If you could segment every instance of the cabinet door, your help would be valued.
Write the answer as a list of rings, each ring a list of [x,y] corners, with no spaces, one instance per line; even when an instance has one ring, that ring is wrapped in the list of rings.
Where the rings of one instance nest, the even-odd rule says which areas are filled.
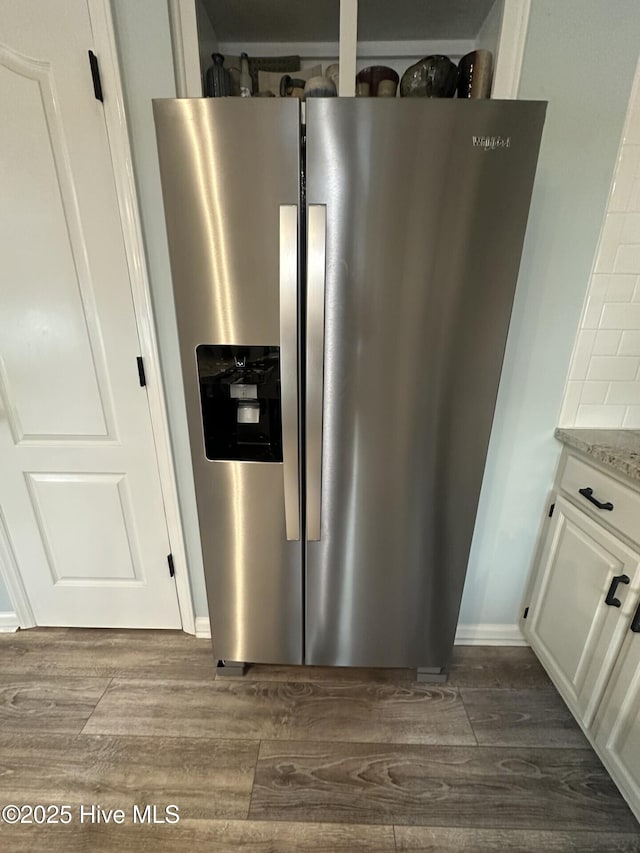
[[[640,577],[640,556],[569,503],[559,498],[544,544],[524,630],[533,648],[576,717],[588,728],[592,721],[626,631]],[[621,605],[607,604],[606,599],[615,578],[620,578],[614,597]]]
[[[608,769],[640,821],[640,634],[629,631],[624,642],[595,723],[596,744],[600,747]]]

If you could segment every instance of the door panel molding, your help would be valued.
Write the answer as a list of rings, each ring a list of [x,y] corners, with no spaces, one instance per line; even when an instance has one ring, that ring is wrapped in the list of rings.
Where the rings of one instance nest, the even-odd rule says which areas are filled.
[[[25,477],[28,491],[54,586],[85,585],[109,587],[131,585],[144,586],[147,581],[135,527],[130,522],[133,516],[126,473],[26,472]],[[64,569],[77,563],[76,552],[88,571],[103,562],[107,549],[112,566],[128,566],[128,572],[87,574],[66,574]],[[101,534],[105,528],[109,530],[109,543],[105,542]],[[73,553],[68,553],[68,545],[73,542]],[[112,494],[107,496],[105,489],[109,487]],[[116,529],[123,535],[116,537]],[[58,496],[52,499],[52,491]],[[57,484],[61,489],[52,489]],[[55,518],[51,524],[51,513]],[[82,489],[82,495],[75,494]]]
[[[81,374],[72,378],[85,385],[87,394],[92,384],[95,388],[94,413],[85,412],[88,422],[94,421],[97,429],[76,433],[46,429],[35,431],[33,421],[38,412],[31,411],[31,429],[25,427],[16,402],[20,396],[10,391],[12,384],[7,364],[0,362],[0,392],[15,445],[74,441],[78,438],[92,442],[109,442],[117,440],[114,413],[105,353],[93,290],[88,255],[78,200],[72,176],[71,160],[59,111],[59,101],[50,61],[28,57],[0,43],[0,67],[35,84],[38,92],[35,108],[39,115],[32,118],[35,123],[43,120],[47,135],[38,135],[39,139],[47,139],[53,167],[49,189],[58,197],[67,224],[66,233],[69,254],[68,258],[59,257],[57,262],[68,263],[69,274],[75,279],[76,295],[72,284],[65,298],[78,299],[77,311],[82,312],[82,320],[75,328],[77,345],[83,349],[82,338],[86,339],[86,364],[81,366]],[[53,370],[57,368],[68,370],[71,366],[68,359],[65,365],[49,365]],[[48,361],[36,352],[31,357],[41,363]],[[36,397],[40,396],[38,386],[30,390]],[[21,101],[24,109],[28,109],[27,98]],[[81,327],[84,334],[77,334]],[[47,382],[46,375],[41,381]]]
[[[110,0],[87,0],[95,44],[94,49],[98,57],[104,94],[104,115],[113,168],[135,314],[141,350],[145,365],[146,386],[170,544],[176,570],[175,579],[183,630],[195,635],[195,620],[184,538],[180,516],[175,472],[154,321],[142,230],[133,170],[133,166]]]

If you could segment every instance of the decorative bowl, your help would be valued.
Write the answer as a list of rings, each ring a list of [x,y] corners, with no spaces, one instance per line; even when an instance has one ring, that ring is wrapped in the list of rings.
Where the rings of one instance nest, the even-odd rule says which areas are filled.
[[[400,84],[400,95],[406,97],[453,97],[456,91],[458,79],[458,67],[445,55],[434,55],[423,58],[408,68],[403,75]]]

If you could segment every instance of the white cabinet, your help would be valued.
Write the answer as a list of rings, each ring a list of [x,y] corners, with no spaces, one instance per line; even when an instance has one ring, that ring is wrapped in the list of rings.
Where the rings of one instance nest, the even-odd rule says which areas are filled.
[[[640,805],[640,603],[633,626],[636,630],[627,630],[625,639],[595,722],[595,742],[604,761],[617,785],[638,816]]]
[[[640,818],[640,486],[574,453],[565,450],[560,465],[552,514],[546,525],[527,599],[521,629],[636,815]]]
[[[528,615],[526,632],[532,645],[575,715],[588,727],[591,723],[623,640],[640,580],[640,556],[566,500],[559,497],[546,535]]]

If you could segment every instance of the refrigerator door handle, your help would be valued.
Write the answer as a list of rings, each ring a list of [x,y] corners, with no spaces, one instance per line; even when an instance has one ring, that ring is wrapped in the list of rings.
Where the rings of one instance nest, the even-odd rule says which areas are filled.
[[[281,398],[285,518],[286,540],[295,541],[300,540],[299,459],[298,430],[298,310],[297,298],[298,278],[298,209],[296,205],[281,205],[279,229],[279,276],[281,375]]]
[[[307,334],[306,379],[307,399],[306,404],[306,512],[308,541],[318,541],[321,537],[321,493],[322,471],[323,417],[325,285],[326,279],[326,206],[309,204],[308,209],[307,250]]]

